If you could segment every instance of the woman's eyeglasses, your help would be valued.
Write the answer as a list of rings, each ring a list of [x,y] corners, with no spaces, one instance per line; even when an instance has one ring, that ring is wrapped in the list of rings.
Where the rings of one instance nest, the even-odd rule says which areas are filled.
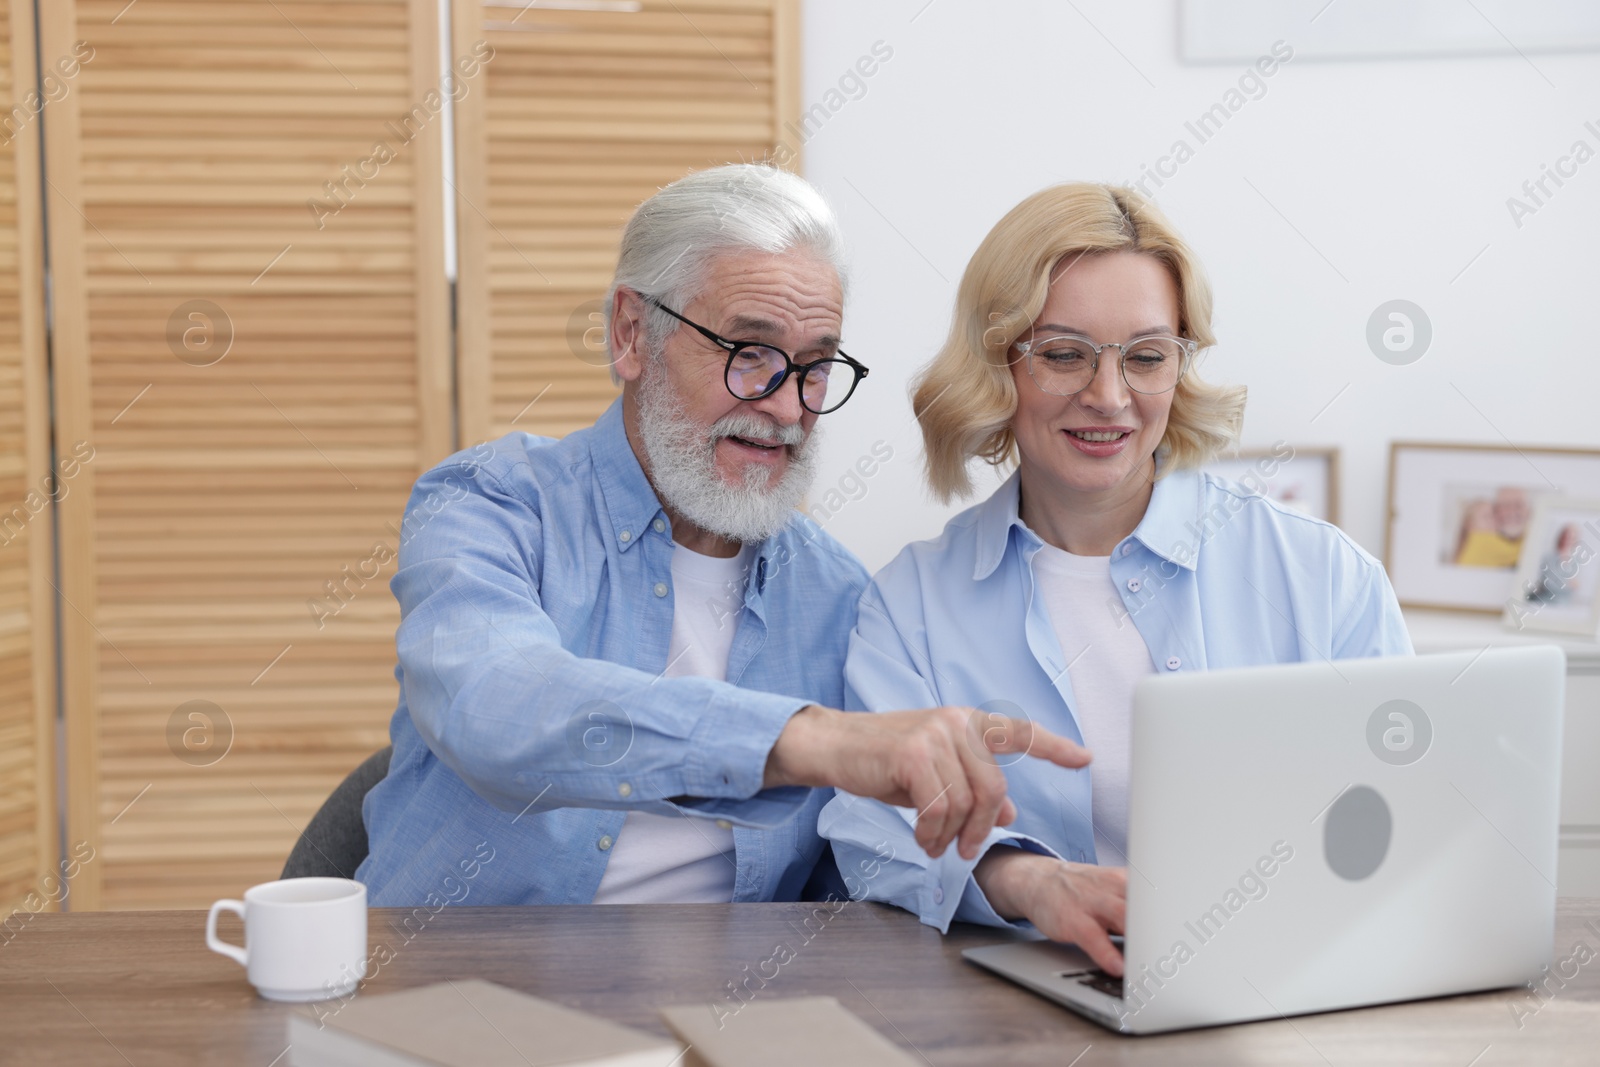
[[[1165,335],[1148,335],[1121,343],[1097,344],[1087,338],[1075,335],[1059,335],[1017,342],[1016,349],[1028,362],[1029,374],[1044,392],[1064,396],[1074,395],[1089,386],[1097,371],[1102,351],[1107,348],[1118,349],[1120,372],[1129,389],[1140,394],[1153,395],[1172,391],[1185,374],[1198,348],[1197,341]]]

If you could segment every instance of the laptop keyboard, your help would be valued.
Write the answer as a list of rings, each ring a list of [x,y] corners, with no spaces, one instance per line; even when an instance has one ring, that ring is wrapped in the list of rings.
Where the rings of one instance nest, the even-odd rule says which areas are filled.
[[[1061,977],[1067,979],[1076,978],[1080,984],[1087,986],[1113,998],[1122,999],[1124,994],[1123,978],[1112,976],[1102,970],[1096,969],[1091,971],[1062,972]]]

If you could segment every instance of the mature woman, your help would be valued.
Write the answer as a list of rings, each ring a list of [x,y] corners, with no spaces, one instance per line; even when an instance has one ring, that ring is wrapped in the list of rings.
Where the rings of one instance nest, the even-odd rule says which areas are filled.
[[[1035,194],[1002,218],[977,250],[963,277],[949,339],[917,384],[913,402],[924,435],[929,483],[945,501],[972,492],[968,463],[974,456],[1017,469],[989,499],[955,516],[936,540],[912,544],[878,574],[863,599],[846,664],[847,698],[866,710],[954,704],[1028,718],[1092,748],[1095,762],[1078,772],[1020,759],[1005,768],[1017,820],[990,833],[977,858],[923,852],[912,838],[916,812],[845,795],[831,801],[820,820],[853,893],[896,903],[943,931],[954,919],[999,925],[1026,920],[1052,939],[1076,942],[1110,973],[1121,974],[1121,957],[1109,939],[1123,924],[1131,695],[1144,674],[1411,652],[1410,642],[1382,566],[1338,529],[1197,469],[1235,438],[1244,413],[1244,389],[1205,384],[1193,371],[1197,354],[1212,344],[1210,290],[1194,254],[1154,206],[1129,188],[1067,183]]]

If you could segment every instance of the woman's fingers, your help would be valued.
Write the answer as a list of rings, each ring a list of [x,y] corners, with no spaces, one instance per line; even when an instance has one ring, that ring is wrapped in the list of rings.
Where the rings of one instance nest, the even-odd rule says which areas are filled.
[[[1075,942],[1103,971],[1115,976],[1123,975],[1123,957],[1110,938],[1110,934],[1123,932],[1125,916],[1125,872],[1119,868],[1107,868],[1061,862],[1049,878],[1041,884],[1042,895],[1034,897],[1031,919],[1052,940]]]
[[[1090,917],[1084,916],[1075,924],[1070,939],[1090,957],[1097,966],[1112,976],[1122,976],[1124,972],[1124,963],[1121,951],[1113,944],[1105,930]]]
[[[1101,868],[1107,904],[1103,913],[1106,919],[1106,927],[1111,933],[1125,933],[1127,885],[1127,868],[1117,867],[1115,868]]]

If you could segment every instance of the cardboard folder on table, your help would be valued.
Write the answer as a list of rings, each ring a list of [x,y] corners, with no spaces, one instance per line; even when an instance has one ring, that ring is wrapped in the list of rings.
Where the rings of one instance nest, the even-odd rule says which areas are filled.
[[[298,1009],[289,1019],[290,1067],[564,1067],[673,1067],[681,1061],[682,1047],[675,1041],[622,1026],[602,1018],[480,980],[459,980],[388,994],[363,996],[342,1005]]]
[[[708,1067],[811,1067],[820,1063],[833,1067],[917,1067],[916,1061],[832,997],[816,996],[778,999],[744,1004],[733,1013],[703,1003],[665,1008],[661,1013],[671,1028],[690,1046],[686,1064]]]

